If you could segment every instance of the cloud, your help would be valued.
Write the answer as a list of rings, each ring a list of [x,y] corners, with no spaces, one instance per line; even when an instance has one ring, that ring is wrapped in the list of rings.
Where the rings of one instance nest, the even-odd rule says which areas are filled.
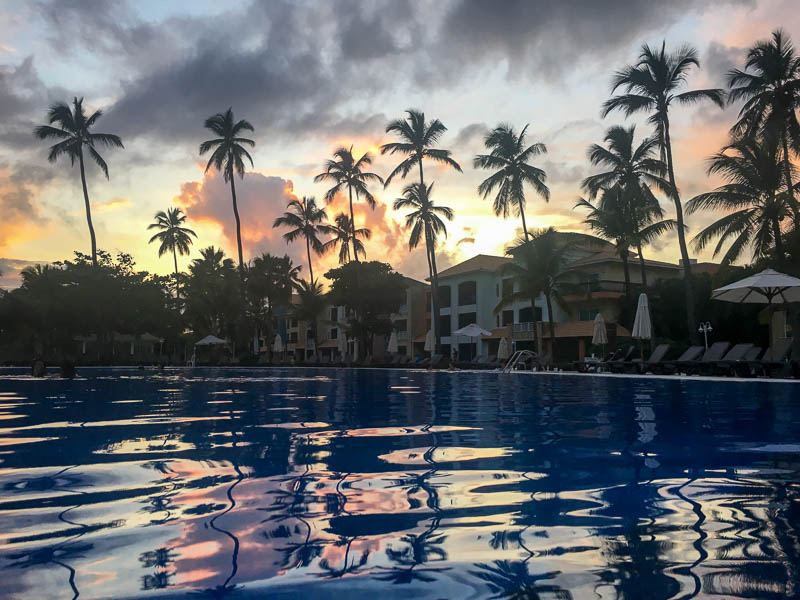
[[[0,258],[0,288],[8,290],[19,287],[21,280],[21,271],[27,267],[45,263],[42,261],[31,261],[8,258]]]
[[[118,196],[104,202],[95,203],[95,208],[96,212],[109,212],[129,207],[134,203],[128,198]]]
[[[13,241],[26,238],[36,226],[43,224],[46,220],[36,201],[37,194],[54,178],[51,170],[36,166],[23,166],[19,165],[12,167],[7,164],[0,163],[0,212],[3,216],[0,226],[0,247],[6,246]]]

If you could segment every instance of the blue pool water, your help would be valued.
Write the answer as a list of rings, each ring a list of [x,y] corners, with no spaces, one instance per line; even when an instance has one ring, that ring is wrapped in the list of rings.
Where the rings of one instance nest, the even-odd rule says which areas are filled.
[[[86,370],[74,381],[36,380],[0,372],[0,598],[349,598],[353,597],[478,598],[784,598],[800,593],[800,385],[584,376],[320,369],[151,371]]]

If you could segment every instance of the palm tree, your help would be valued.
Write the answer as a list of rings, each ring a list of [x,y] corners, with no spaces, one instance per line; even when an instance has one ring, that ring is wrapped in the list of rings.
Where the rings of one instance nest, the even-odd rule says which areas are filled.
[[[600,237],[614,242],[623,265],[625,289],[625,296],[630,298],[630,272],[629,261],[631,248],[637,248],[640,262],[643,285],[647,285],[645,265],[642,250],[642,246],[675,227],[675,222],[671,220],[663,220],[663,212],[656,198],[648,193],[650,189],[643,185],[639,188],[627,187],[617,184],[603,191],[596,205],[584,199],[579,199],[576,208],[587,208],[589,212],[585,219],[591,230]]]
[[[147,230],[158,229],[157,233],[150,238],[149,243],[160,242],[158,253],[159,258],[168,252],[173,253],[176,293],[177,298],[179,294],[179,273],[177,261],[177,254],[188,255],[193,242],[192,237],[198,237],[194,231],[183,226],[187,218],[180,208],[174,207],[165,211],[158,211],[155,215],[153,223],[148,226]]]
[[[554,299],[564,305],[561,299],[562,293],[569,285],[565,280],[566,255],[570,247],[569,237],[579,234],[560,234],[551,227],[528,235],[506,251],[515,259],[503,267],[503,273],[511,276],[518,282],[517,291],[510,291],[501,298],[495,310],[499,312],[503,307],[518,301],[530,300],[534,321],[536,321],[535,299],[540,295],[544,295],[548,313],[549,332],[551,341],[551,358],[555,356],[555,334],[553,304]]]
[[[395,200],[394,205],[394,210],[413,209],[406,216],[406,226],[411,228],[409,240],[409,250],[417,247],[424,235],[429,272],[432,286],[432,293],[434,312],[432,323],[435,348],[439,348],[438,323],[439,316],[438,311],[438,273],[436,265],[435,252],[436,241],[440,234],[447,236],[446,224],[442,218],[449,221],[453,220],[454,212],[451,208],[444,206],[435,206],[431,198],[433,184],[427,187],[421,183],[409,184],[404,188],[402,197]]]
[[[715,256],[720,253],[727,242],[731,243],[722,260],[723,264],[729,264],[737,260],[746,248],[752,247],[755,257],[762,258],[774,254],[780,262],[785,258],[781,224],[798,211],[798,202],[787,189],[783,172],[784,166],[778,138],[770,137],[760,141],[749,139],[735,141],[710,159],[709,174],[721,174],[728,182],[712,191],[692,198],[687,205],[687,212],[692,213],[701,209],[723,210],[727,213],[699,233],[693,242],[697,250],[702,250],[712,239],[719,238],[714,251]],[[790,166],[790,175],[795,169]]]
[[[524,188],[525,184],[531,185],[547,202],[550,196],[550,191],[546,184],[546,175],[545,171],[528,163],[529,159],[547,153],[546,146],[542,143],[535,143],[526,147],[525,140],[528,124],[518,135],[510,124],[500,124],[486,136],[484,143],[490,154],[476,156],[474,160],[474,168],[495,169],[494,173],[483,181],[478,188],[479,193],[485,198],[497,188],[497,193],[494,199],[493,207],[496,215],[506,218],[511,210],[521,217],[524,236],[526,240],[530,238],[526,223],[524,210],[526,202]]]
[[[318,236],[327,231],[324,222],[327,218],[326,209],[317,207],[315,198],[304,196],[301,201],[294,199],[287,204],[287,211],[282,216],[275,219],[273,227],[291,227],[292,229],[283,235],[287,243],[293,242],[302,236],[305,240],[310,277],[310,282],[314,283],[313,268],[311,258],[311,249],[318,255],[323,254],[325,250],[324,245]]]
[[[335,217],[333,225],[324,225],[325,232],[333,236],[332,238],[323,244],[323,251],[326,252],[330,249],[334,249],[339,245],[339,253],[338,258],[339,264],[349,263],[352,257],[350,251],[351,245],[353,248],[353,255],[366,258],[366,254],[364,244],[359,238],[370,240],[371,236],[371,231],[367,228],[358,228],[354,230],[351,223],[350,217],[343,213],[340,213]]]
[[[652,186],[669,194],[671,185],[664,179],[668,170],[663,161],[654,156],[659,144],[657,136],[646,137],[634,149],[635,126],[628,127],[614,126],[607,130],[605,138],[606,146],[594,144],[588,149],[588,156],[592,165],[609,169],[583,179],[582,188],[587,192],[589,200],[594,200],[600,192],[619,186],[624,192],[627,203],[626,212],[630,218],[626,234],[630,246],[637,249],[641,270],[642,284],[647,287],[647,277],[642,247],[675,224],[671,221],[664,221],[664,225],[642,229],[663,220],[664,214],[652,191]],[[589,202],[581,201],[579,205],[595,210]],[[603,216],[595,213],[594,218]]]
[[[363,197],[370,207],[374,209],[376,202],[374,196],[368,191],[367,184],[371,181],[377,181],[383,184],[383,179],[377,174],[362,170],[372,164],[372,159],[369,153],[364,153],[357,161],[352,155],[352,145],[349,149],[342,147],[337,149],[334,153],[334,158],[327,161],[325,165],[325,171],[314,178],[314,182],[329,181],[335,183],[326,193],[325,197],[327,202],[331,202],[335,196],[346,188],[348,192],[351,233],[351,239],[355,240],[358,236],[356,231],[353,206],[353,193],[355,192],[356,198]],[[354,251],[354,260],[358,263],[358,253]]]
[[[254,131],[253,126],[246,120],[235,121],[233,111],[230,107],[226,112],[216,114],[206,119],[204,126],[219,137],[201,143],[199,150],[201,156],[213,150],[205,169],[206,173],[212,166],[218,171],[222,172],[225,181],[230,183],[232,202],[236,225],[237,245],[240,275],[244,276],[244,267],[240,220],[235,187],[234,176],[235,172],[243,179],[245,171],[245,164],[243,159],[247,159],[253,167],[253,159],[244,146],[255,147],[255,141],[241,136],[244,131]]]
[[[55,163],[60,156],[68,156],[73,167],[77,159],[79,165],[87,222],[90,235],[93,266],[97,267],[97,255],[96,238],[91,215],[91,209],[86,179],[84,160],[84,148],[108,179],[108,166],[97,150],[98,146],[125,148],[119,136],[105,133],[95,133],[90,130],[103,114],[100,109],[87,117],[83,107],[83,98],[74,97],[72,109],[67,103],[55,103],[48,109],[48,125],[42,125],[34,128],[34,135],[40,140],[59,140],[50,149],[48,160]]]
[[[386,133],[395,133],[401,141],[388,143],[381,146],[381,154],[398,154],[408,156],[390,174],[386,179],[384,185],[388,186],[396,174],[404,179],[416,164],[419,171],[419,183],[424,185],[423,162],[425,158],[450,166],[460,173],[462,170],[460,165],[453,159],[449,150],[430,147],[436,143],[447,129],[438,118],[426,123],[424,112],[412,109],[406,110],[407,118],[394,120],[386,128]]]
[[[295,287],[298,296],[298,300],[297,304],[293,305],[293,316],[299,321],[304,321],[309,323],[313,339],[317,341],[317,319],[324,309],[326,304],[326,298],[321,284],[313,280],[309,281],[301,280]]]
[[[620,110],[627,116],[643,112],[650,113],[649,121],[655,128],[661,151],[661,160],[666,163],[670,192],[675,206],[678,238],[682,261],[687,310],[687,324],[690,337],[695,336],[694,298],[688,250],[685,237],[683,210],[676,182],[670,130],[669,109],[674,102],[683,105],[691,105],[708,99],[720,107],[724,107],[724,92],[719,89],[706,89],[678,92],[685,84],[691,67],[700,67],[696,50],[690,46],[683,46],[673,52],[668,53],[663,42],[660,51],[644,44],[636,64],[627,66],[615,74],[611,92],[622,88],[624,93],[612,97],[603,104],[602,115],[606,116],[614,110]]]
[[[753,137],[758,134],[776,137],[780,142],[784,182],[788,189],[792,187],[791,151],[800,152],[800,124],[797,113],[800,108],[800,57],[796,54],[790,39],[780,28],[772,32],[772,39],[759,41],[748,51],[744,70],[734,69],[728,73],[729,94],[728,98],[729,104],[744,100],[739,119],[732,129],[734,137]],[[793,215],[795,227],[800,226],[800,213],[795,211]]]
[[[223,250],[211,246],[200,250],[200,258],[194,259],[189,266],[189,274],[186,281],[186,314],[189,321],[197,331],[205,331],[224,336],[232,327],[239,308],[237,303],[240,296],[238,292],[232,294],[231,289],[240,284],[240,278],[237,277],[233,261],[225,256]]]

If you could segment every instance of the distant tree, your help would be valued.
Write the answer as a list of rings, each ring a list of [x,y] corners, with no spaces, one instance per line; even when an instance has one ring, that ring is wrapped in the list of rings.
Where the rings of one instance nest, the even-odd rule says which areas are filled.
[[[200,250],[200,258],[194,259],[190,266],[185,288],[186,316],[192,329],[199,334],[211,333],[223,337],[233,334],[236,330],[236,323],[241,310],[240,299],[240,278],[236,276],[236,269],[233,261],[225,256],[223,250],[211,246]]]
[[[484,143],[490,154],[476,156],[474,160],[474,168],[491,169],[496,171],[479,185],[478,192],[485,198],[496,190],[493,207],[496,215],[506,218],[511,211],[521,217],[524,237],[528,239],[529,235],[524,212],[526,201],[524,189],[525,185],[531,185],[538,194],[548,201],[550,196],[550,191],[546,184],[546,175],[545,171],[528,163],[531,158],[547,153],[546,146],[542,143],[536,143],[526,146],[527,124],[518,135],[511,125],[501,124],[486,136]]]
[[[691,214],[699,210],[723,210],[726,214],[704,229],[694,238],[694,245],[699,252],[712,240],[718,238],[718,242],[714,250],[714,256],[721,253],[726,243],[730,244],[722,259],[723,264],[735,263],[747,248],[752,248],[755,259],[762,259],[772,256],[780,264],[786,259],[783,240],[782,222],[790,220],[798,209],[798,202],[786,187],[786,180],[783,174],[784,166],[778,139],[773,137],[760,141],[749,139],[733,142],[710,159],[709,174],[720,174],[727,182],[713,191],[701,194],[691,199],[687,205],[687,213]]]
[[[318,236],[328,231],[325,225],[327,215],[324,208],[319,208],[314,197],[304,196],[301,201],[294,199],[287,204],[288,210],[282,216],[275,219],[273,227],[287,227],[292,228],[282,236],[289,244],[301,237],[305,239],[310,278],[310,283],[315,282],[311,257],[312,250],[319,256],[326,251],[323,243]]]
[[[368,190],[368,182],[375,181],[383,184],[383,180],[379,175],[363,170],[373,163],[369,152],[365,153],[358,159],[353,158],[352,145],[349,149],[342,147],[335,150],[333,159],[327,161],[325,165],[325,171],[317,175],[313,181],[317,182],[328,181],[333,183],[332,187],[327,190],[325,198],[327,202],[331,202],[337,194],[347,189],[349,201],[349,212],[351,231],[351,240],[356,240],[358,236],[355,224],[353,204],[353,193],[358,198],[362,197],[373,210],[376,204],[375,198]],[[358,253],[354,250],[353,259],[358,263]]]
[[[616,110],[621,110],[627,117],[642,112],[650,113],[649,121],[655,128],[661,151],[661,159],[666,163],[670,192],[675,206],[678,237],[683,269],[687,311],[687,326],[690,337],[694,336],[696,327],[690,261],[685,236],[683,209],[676,181],[670,129],[669,109],[673,103],[690,105],[707,100],[724,107],[724,92],[719,89],[706,89],[678,92],[685,85],[689,70],[693,67],[700,67],[696,49],[684,45],[674,52],[667,52],[663,43],[660,51],[644,44],[636,64],[627,66],[615,74],[612,86],[612,94],[622,87],[624,93],[612,97],[604,103],[602,113],[604,117]]]
[[[438,287],[438,272],[436,267],[435,254],[436,243],[440,235],[446,237],[447,233],[445,219],[449,221],[453,219],[454,212],[451,208],[444,206],[436,206],[433,202],[431,195],[433,184],[426,186],[420,183],[407,185],[403,192],[403,196],[394,201],[394,210],[413,209],[406,216],[406,227],[411,229],[409,239],[409,249],[415,249],[424,237],[430,277],[432,286],[433,308],[432,330],[434,337],[434,346],[438,352],[440,343],[438,327],[439,318]]]
[[[274,314],[277,307],[289,307],[291,303],[291,295],[299,283],[300,265],[295,265],[288,255],[278,256],[264,253],[253,259],[251,266],[248,271],[246,286],[247,295],[252,315],[259,327],[267,332],[266,339],[272,339],[275,327]]]
[[[34,130],[34,135],[41,140],[58,140],[50,149],[48,160],[53,163],[61,156],[68,156],[72,165],[77,161],[79,165],[87,222],[90,235],[92,264],[97,267],[97,246],[86,179],[84,160],[84,150],[88,153],[108,179],[108,166],[97,150],[98,146],[125,148],[119,136],[105,133],[93,133],[91,129],[103,114],[99,109],[87,118],[83,106],[83,98],[74,97],[72,109],[65,103],[52,104],[48,112],[48,125],[37,126]]]
[[[780,28],[773,32],[770,40],[759,41],[748,50],[744,70],[734,69],[728,73],[729,92],[728,99],[731,104],[740,101],[745,101],[739,113],[739,119],[731,130],[735,138],[743,137],[753,139],[759,136],[777,139],[781,150],[781,160],[783,171],[784,185],[793,190],[792,171],[792,151],[797,155],[800,150],[800,122],[797,117],[800,106],[800,58],[795,51],[790,39]],[[793,216],[795,228],[800,226],[800,213],[795,209]]]
[[[158,254],[159,258],[168,252],[173,253],[175,282],[175,295],[179,297],[179,273],[177,261],[177,254],[188,255],[193,242],[192,237],[197,237],[196,233],[191,229],[184,227],[187,218],[180,208],[175,207],[162,211],[158,211],[155,215],[153,223],[148,226],[148,230],[155,229],[159,231],[150,238],[149,243],[159,242]]]
[[[297,304],[293,305],[293,316],[299,321],[304,321],[308,323],[314,340],[318,340],[317,321],[318,317],[323,311],[327,302],[326,296],[322,289],[322,285],[315,281],[306,281],[302,280],[297,284],[296,289],[298,300]]]
[[[371,235],[370,229],[366,228],[359,228],[355,229],[355,238],[353,238],[353,228],[349,217],[345,213],[340,213],[335,218],[333,225],[324,225],[325,232],[334,236],[323,244],[323,251],[326,252],[330,249],[335,249],[338,245],[339,249],[338,260],[340,265],[350,262],[351,258],[350,248],[354,247],[354,255],[359,255],[363,258],[366,258],[365,248],[362,239],[370,239]]]
[[[407,286],[402,275],[394,271],[389,264],[373,261],[361,263],[351,262],[329,271],[324,276],[331,281],[329,299],[332,304],[346,307],[349,316],[348,327],[350,334],[359,340],[359,349],[371,349],[375,335],[389,334],[392,329],[391,314],[397,312],[405,300],[405,290]]]
[[[243,179],[245,171],[245,158],[253,167],[253,161],[245,146],[254,147],[256,142],[241,135],[246,131],[254,131],[253,126],[246,120],[236,121],[230,107],[225,113],[218,113],[205,120],[205,127],[219,137],[201,143],[199,150],[201,156],[213,150],[205,169],[206,173],[212,166],[223,175],[224,181],[230,183],[232,202],[236,226],[238,258],[240,274],[244,276],[244,263],[242,245],[240,217],[238,208],[234,177],[235,172]]]

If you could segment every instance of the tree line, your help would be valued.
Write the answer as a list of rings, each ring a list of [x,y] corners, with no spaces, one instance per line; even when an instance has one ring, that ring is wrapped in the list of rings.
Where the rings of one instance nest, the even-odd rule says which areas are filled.
[[[685,216],[709,209],[723,213],[695,236],[690,243],[697,252],[714,243],[714,253],[725,265],[748,258],[780,265],[791,263],[800,212],[793,160],[800,151],[800,59],[787,35],[779,30],[748,49],[743,66],[727,73],[727,89],[686,89],[690,73],[701,66],[696,50],[688,45],[677,48],[643,46],[637,60],[614,73],[610,97],[600,106],[603,118],[618,111],[626,118],[646,114],[651,130],[637,139],[636,126],[611,126],[602,140],[588,148],[588,161],[598,171],[583,180],[576,208],[586,209],[585,224],[592,234],[613,242],[624,265],[626,296],[630,292],[630,260],[638,261],[643,285],[648,285],[643,249],[668,231],[676,234],[683,272],[687,332],[690,337],[696,326],[694,311],[696,302]],[[381,146],[380,153],[402,159],[385,178],[371,170],[374,157],[368,152],[356,156],[352,146],[337,148],[313,181],[330,184],[323,199],[346,198],[348,209],[330,219],[313,195],[292,199],[273,227],[285,228],[285,241],[304,243],[309,279],[300,279],[300,268],[288,258],[266,254],[244,261],[236,183],[254,163],[250,152],[257,143],[247,135],[255,130],[247,120],[237,120],[231,108],[205,120],[205,128],[215,136],[199,144],[199,155],[209,156],[205,171],[218,171],[229,185],[237,242],[237,265],[212,246],[203,250],[185,275],[178,270],[177,256],[189,254],[196,236],[179,207],[158,212],[149,228],[156,231],[149,242],[158,244],[158,255],[172,254],[174,271],[170,293],[163,295],[166,279],[147,276],[162,286],[163,301],[200,331],[224,332],[234,322],[241,331],[247,318],[266,319],[296,291],[312,305],[320,305],[323,288],[314,276],[312,255],[337,250],[340,265],[354,265],[355,282],[371,231],[358,226],[353,204],[361,202],[374,209],[376,185],[386,188],[396,179],[410,180],[392,206],[404,212],[410,250],[424,244],[432,292],[432,330],[438,347],[439,308],[437,250],[456,211],[434,202],[434,182],[425,177],[424,165],[432,162],[463,172],[450,150],[438,146],[447,128],[439,119],[427,119],[424,112],[411,109],[384,129],[394,139]],[[530,193],[548,202],[550,195],[545,170],[533,163],[548,151],[544,143],[529,140],[528,128],[501,122],[484,137],[485,153],[473,157],[473,168],[491,172],[476,188],[480,197],[491,200],[495,216],[519,216],[522,234],[508,251],[517,258],[515,267],[529,273],[522,286],[531,299],[543,293],[548,304],[556,301],[563,254],[552,240],[552,231],[531,231],[525,216]],[[90,158],[107,178],[110,172],[100,149],[125,147],[118,135],[94,132],[102,111],[87,115],[81,98],[71,104],[57,103],[50,107],[47,122],[33,131],[37,138],[54,142],[47,155],[51,163],[63,157],[78,165],[92,253],[53,267],[69,272],[73,264],[99,270],[120,267],[97,249],[85,165]],[[708,173],[722,176],[723,185],[685,200],[681,195],[673,149],[675,135],[670,123],[675,110],[703,102],[741,106],[728,143],[709,159]],[[23,289],[46,268],[38,267],[23,273]],[[661,205],[662,198],[672,204],[671,215]],[[234,317],[227,313],[230,303],[238,303]]]

